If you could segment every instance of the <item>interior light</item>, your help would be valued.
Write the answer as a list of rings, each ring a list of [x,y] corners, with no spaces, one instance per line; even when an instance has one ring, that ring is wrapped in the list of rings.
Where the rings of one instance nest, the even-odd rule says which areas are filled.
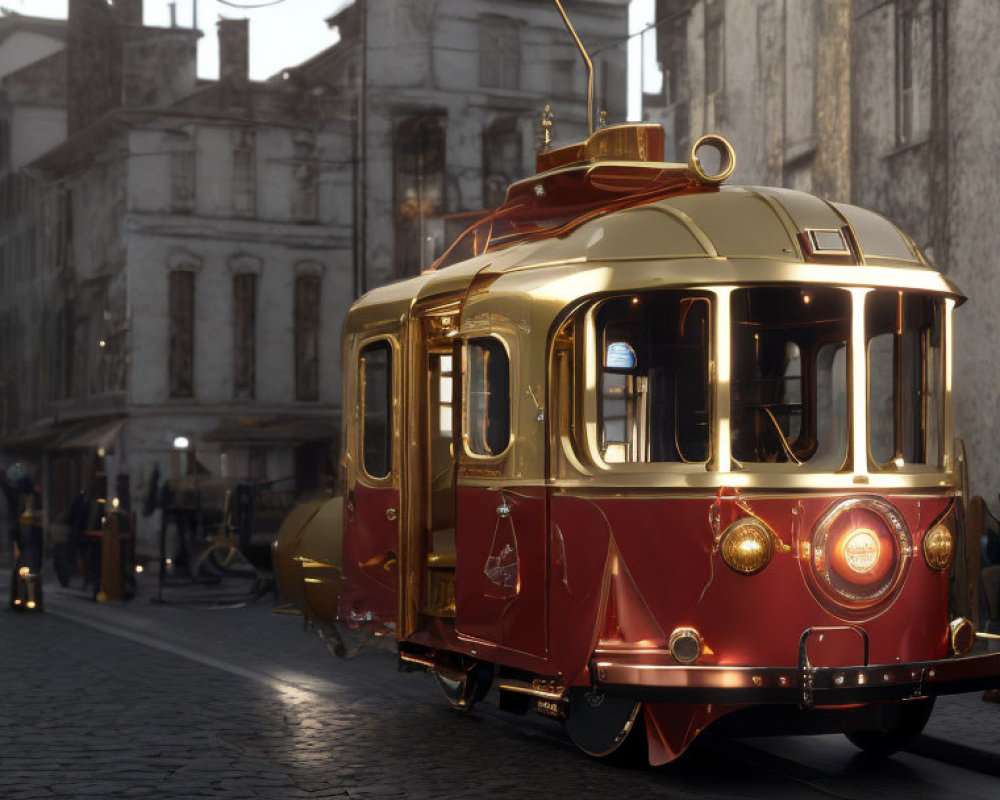
[[[120,504],[120,501],[118,497],[114,497],[112,500],[112,505],[113,509],[118,509]]]
[[[101,458],[105,457],[106,453],[106,449],[102,446],[97,448],[97,455],[100,459]]]
[[[106,344],[106,340],[102,339],[100,340],[99,341],[99,347],[101,348],[105,348],[107,343]]]
[[[190,443],[188,438],[184,436],[177,436],[173,442],[173,446],[175,449],[182,450],[189,448]]]
[[[811,301],[811,296],[808,294],[803,294],[802,299],[804,304],[809,304]]]

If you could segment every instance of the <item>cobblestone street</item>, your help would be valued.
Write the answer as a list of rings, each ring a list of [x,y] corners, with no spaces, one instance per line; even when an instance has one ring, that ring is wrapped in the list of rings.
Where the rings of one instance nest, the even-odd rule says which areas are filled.
[[[0,613],[0,674],[3,686],[0,716],[0,798],[147,797],[297,798],[302,797],[689,797],[942,797],[961,786],[964,797],[995,797],[1000,783],[1000,706],[982,703],[978,695],[944,700],[914,752],[880,764],[861,757],[843,737],[733,741],[705,738],[681,761],[665,768],[630,771],[603,766],[581,756],[562,735],[560,726],[540,718],[505,716],[489,701],[471,716],[449,711],[429,675],[399,674],[390,652],[367,652],[351,662],[334,660],[317,636],[303,634],[299,618],[270,614],[267,600],[246,608],[218,609],[179,604],[152,605],[147,584],[129,605],[95,605],[77,593],[48,588],[46,614]]]

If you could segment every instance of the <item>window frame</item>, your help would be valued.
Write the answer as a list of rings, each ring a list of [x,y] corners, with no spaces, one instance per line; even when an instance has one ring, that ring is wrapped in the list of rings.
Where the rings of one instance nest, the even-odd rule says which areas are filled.
[[[495,463],[504,460],[510,452],[514,441],[516,420],[514,403],[515,369],[511,346],[503,337],[494,332],[470,336],[462,341],[461,382],[461,435],[463,456],[481,463]],[[470,446],[470,431],[469,416],[471,407],[470,396],[471,387],[470,366],[471,345],[478,340],[494,340],[500,342],[507,358],[507,372],[508,382],[507,386],[508,426],[506,446],[500,452],[493,454],[483,454],[474,452]]]
[[[910,289],[896,290],[881,286],[868,293],[864,301],[865,334],[864,369],[865,373],[864,408],[866,423],[866,454],[868,472],[874,474],[942,473],[947,470],[947,461],[950,444],[947,438],[949,393],[948,382],[950,349],[949,344],[948,306],[946,297],[934,293]],[[867,324],[868,304],[877,293],[899,291],[905,296],[923,298],[937,304],[940,329],[939,353],[936,368],[939,383],[936,415],[936,451],[933,462],[928,460],[931,455],[928,451],[928,423],[931,406],[926,390],[927,374],[922,371],[921,380],[924,392],[921,398],[921,420],[923,440],[924,461],[903,461],[898,465],[895,457],[886,462],[879,461],[872,452],[871,401],[872,386],[871,365],[871,345],[876,337],[872,336]],[[893,429],[906,425],[901,420],[903,410],[894,392],[893,403]],[[918,341],[921,352],[921,371],[926,367],[926,355],[923,338],[927,334],[923,330]],[[894,430],[893,439],[894,452],[901,448]],[[899,356],[893,343],[894,371]]]
[[[575,386],[572,391],[582,394],[583,425],[576,435],[591,466],[600,472],[623,474],[703,474],[714,471],[718,440],[717,410],[718,359],[716,350],[719,298],[713,287],[651,287],[647,286],[588,298],[583,308],[573,313],[581,314],[583,375],[574,379]],[[602,338],[598,330],[596,317],[599,309],[606,301],[638,294],[658,293],[664,291],[687,291],[696,299],[705,301],[708,306],[708,326],[706,364],[707,383],[706,392],[708,423],[708,458],[704,461],[606,462],[602,456],[600,439],[601,417],[600,379],[603,366]]]
[[[732,396],[735,384],[732,365],[728,377],[730,397],[729,414],[731,472],[754,473],[845,475],[853,472],[854,455],[853,451],[854,397],[852,382],[853,345],[849,334],[844,342],[845,392],[846,405],[844,422],[846,438],[844,454],[839,467],[835,469],[820,465],[813,457],[800,463],[792,461],[777,462],[738,460],[732,448],[734,404]],[[730,315],[728,336],[732,362],[736,359],[733,339],[736,328],[732,318],[732,304],[737,293],[748,290],[774,288],[790,288],[802,291],[836,291],[845,294],[848,306],[849,323],[853,323],[854,307],[850,298],[850,289],[845,286],[829,283],[808,283],[799,281],[788,284],[740,283],[729,295]],[[813,375],[814,384],[819,384],[819,375]],[[804,381],[800,388],[800,393],[805,391]],[[824,342],[817,351],[831,342]]]

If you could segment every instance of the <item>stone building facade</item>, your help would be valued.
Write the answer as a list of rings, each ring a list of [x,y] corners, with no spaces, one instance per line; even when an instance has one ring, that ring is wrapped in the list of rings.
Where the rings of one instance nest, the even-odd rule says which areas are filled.
[[[553,107],[557,140],[572,141],[586,137],[587,81],[583,62],[553,3],[533,0],[357,0],[327,22],[341,33],[340,43],[286,74],[287,81],[336,93],[355,121],[354,151],[358,162],[357,288],[361,291],[426,268],[473,219],[502,202],[507,184],[533,172],[542,110],[547,102]],[[627,88],[623,46],[627,33],[627,0],[574,0],[570,9],[574,25],[590,50],[603,52],[594,58],[597,105],[608,110],[610,121],[624,121]]]
[[[1000,54],[992,34],[1000,23],[1000,4],[966,0],[657,0],[657,49],[663,76],[662,91],[645,96],[645,116],[664,121],[678,158],[684,159],[692,140],[704,132],[719,132],[731,139],[739,157],[734,183],[785,185],[870,208],[887,216],[914,237],[930,262],[956,282],[970,299],[956,314],[954,384],[957,432],[968,448],[972,488],[994,504],[1000,487],[1000,428],[995,415],[996,398],[1000,395],[1000,360],[992,346],[1000,330],[996,321],[1000,284],[992,263],[1000,231],[992,222],[994,199],[1000,199],[1000,155],[992,145],[1000,99]]]
[[[281,481],[280,488],[307,489],[333,470],[340,420],[340,327],[352,299],[369,288],[426,267],[453,236],[502,197],[507,183],[532,172],[541,109],[552,102],[559,139],[582,138],[586,128],[586,80],[582,64],[553,6],[525,0],[360,0],[329,21],[341,31],[341,43],[264,83],[247,80],[247,22],[220,21],[220,80],[208,82],[195,78],[195,30],[143,27],[139,0],[74,0],[55,46],[4,79],[0,115],[33,93],[52,96],[61,126],[40,151],[7,163],[3,176],[28,188],[0,233],[0,248],[19,230],[24,243],[0,263],[0,424],[0,465],[21,457],[42,481],[49,521],[59,516],[96,471],[107,475],[108,492],[139,509],[159,478],[196,473],[203,479]],[[626,0],[575,2],[572,18],[590,47],[625,40]],[[614,119],[624,117],[625,77],[622,47],[597,59],[598,99]],[[156,550],[158,519],[140,517],[139,550]]]

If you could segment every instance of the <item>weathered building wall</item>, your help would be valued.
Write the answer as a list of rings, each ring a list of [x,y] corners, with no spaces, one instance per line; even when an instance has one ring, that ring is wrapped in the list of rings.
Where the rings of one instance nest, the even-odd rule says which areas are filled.
[[[343,38],[326,61],[303,70],[304,81],[336,84],[350,98],[360,78],[360,52],[367,46],[366,103],[366,283],[367,289],[426,267],[471,220],[457,216],[480,211],[498,199],[485,189],[486,139],[497,140],[500,129],[507,145],[495,161],[504,163],[497,184],[532,174],[541,112],[546,103],[553,104],[556,143],[586,137],[586,80],[581,59],[553,5],[515,0],[500,3],[481,0],[367,0],[335,18]],[[627,3],[617,0],[576,3],[570,11],[574,25],[591,51],[618,42],[595,57],[597,107],[608,109],[610,123],[623,121],[625,89],[624,42],[627,30]],[[443,173],[423,187],[426,218],[421,229],[427,240],[419,257],[401,248],[400,241],[420,224],[406,215],[420,213],[413,185],[408,196],[400,179],[400,141],[416,137],[411,126],[422,117],[443,133]],[[357,19],[359,7],[367,12],[363,35]]]
[[[1000,425],[997,409],[1000,392],[1000,357],[996,342],[1000,341],[1000,280],[997,268],[1000,234],[996,221],[996,207],[1000,199],[1000,154],[996,146],[997,110],[1000,106],[1000,55],[996,35],[1000,21],[1000,4],[960,0],[947,3],[947,144],[933,153],[948,169],[948,190],[939,201],[947,208],[947,272],[970,299],[956,314],[954,378],[958,434],[964,438],[970,457],[970,474],[974,491],[983,495],[995,511],[1000,487]]]
[[[1000,5],[973,0],[680,0],[659,0],[660,59],[665,71],[665,97],[647,97],[651,118],[670,122],[686,118],[691,123],[674,137],[687,143],[712,129],[730,138],[739,156],[734,182],[784,185],[870,208],[891,219],[915,239],[929,260],[956,282],[971,299],[956,314],[954,381],[956,433],[967,443],[973,489],[994,503],[1000,484],[1000,466],[993,454],[1000,446],[1000,428],[994,420],[995,397],[1000,396],[1000,367],[991,347],[1000,329],[996,319],[1000,288],[992,264],[1000,235],[993,221],[1000,158],[992,141],[1000,99],[1000,53],[993,34],[1000,25]],[[722,78],[710,92],[708,76],[714,58],[720,59]],[[712,19],[722,26],[722,54],[709,29]]]
[[[784,185],[835,200],[847,200],[850,195],[849,143],[850,83],[849,55],[850,0],[802,0],[792,3],[781,0],[661,0],[659,13],[665,32],[657,39],[664,84],[661,93],[645,97],[649,118],[666,123],[670,156],[685,162],[691,144],[704,133],[719,132],[732,141],[738,157],[734,183]]]

